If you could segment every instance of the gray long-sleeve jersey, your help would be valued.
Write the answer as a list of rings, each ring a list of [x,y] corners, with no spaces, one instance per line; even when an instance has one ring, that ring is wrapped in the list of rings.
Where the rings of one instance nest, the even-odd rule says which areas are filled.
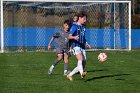
[[[69,48],[68,47],[68,41],[69,43],[68,34],[69,36],[68,32],[66,32],[62,30],[61,31],[57,31],[53,37],[55,38],[56,44],[56,48],[65,49]]]

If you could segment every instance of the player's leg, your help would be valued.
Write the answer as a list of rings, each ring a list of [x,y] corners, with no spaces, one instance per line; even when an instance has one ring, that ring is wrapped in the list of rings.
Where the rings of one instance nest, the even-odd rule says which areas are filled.
[[[68,50],[64,50],[64,75],[67,75],[71,72],[68,70],[69,58],[69,51]]]
[[[77,67],[75,67],[72,71],[67,77],[69,80],[72,80],[72,76],[77,73],[80,72],[81,78],[83,78],[82,74],[83,76],[83,72],[82,59],[82,54],[78,54],[77,56],[76,54],[77,61],[78,59]]]
[[[73,52],[77,59],[78,60],[77,67],[74,68],[73,71],[66,77],[70,80],[72,80],[72,76],[78,72],[80,72],[81,78],[83,78],[83,67],[82,62],[83,58],[81,49],[79,47],[75,47],[73,50]]]
[[[85,71],[86,61],[86,54],[85,50],[82,50],[83,57],[83,61],[82,62],[84,71]]]
[[[67,75],[68,73],[67,74],[68,70],[68,55],[64,53],[64,75]]]
[[[57,53],[57,57],[53,64],[54,67],[61,61],[63,57],[62,58],[63,54],[59,53],[58,55]]]
[[[48,72],[48,74],[52,74],[53,71],[56,65],[60,62],[62,58],[62,54],[57,54],[57,58],[56,59],[49,69]]]
[[[60,49],[56,49],[57,54],[57,58],[56,59],[49,69],[48,72],[48,74],[52,74],[53,70],[58,63],[62,60],[63,56],[62,51]]]
[[[83,68],[83,73],[81,77],[83,79],[86,75],[87,73],[85,69],[86,63],[86,54],[85,50],[82,49],[82,54],[83,58],[82,62]]]
[[[82,53],[78,54],[77,53],[76,57],[78,61],[78,62],[77,66],[79,71],[82,77],[83,71],[83,67],[82,63],[83,57]]]

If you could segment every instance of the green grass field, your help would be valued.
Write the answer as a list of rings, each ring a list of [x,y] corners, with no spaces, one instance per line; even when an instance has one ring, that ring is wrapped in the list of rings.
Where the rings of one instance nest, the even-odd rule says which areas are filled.
[[[0,54],[0,93],[140,93],[140,50],[134,50],[129,52],[127,51],[106,51],[106,52],[108,56],[108,60],[103,64],[101,64],[97,59],[97,55],[102,51],[87,52],[87,56],[88,60],[86,67],[86,69],[88,72],[86,78],[83,80],[80,79],[80,76],[81,75],[77,74],[73,77],[75,81],[68,81],[64,75],[63,77],[63,62],[60,63],[55,69],[53,74],[48,76],[47,72],[50,66],[53,62],[55,59],[55,53],[36,53],[32,52],[28,53],[8,53]],[[75,67],[77,63],[76,59],[72,56],[70,59],[69,68],[71,70]]]

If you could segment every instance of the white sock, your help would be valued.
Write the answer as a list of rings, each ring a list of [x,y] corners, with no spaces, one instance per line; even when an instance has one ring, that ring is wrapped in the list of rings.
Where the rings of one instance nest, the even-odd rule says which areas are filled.
[[[78,69],[81,75],[83,74],[83,69],[82,60],[78,60]]]
[[[68,70],[64,70],[64,73],[68,72],[66,71]]]
[[[78,72],[79,72],[78,67],[79,66],[75,67],[71,73],[70,72],[69,76],[72,76]]]

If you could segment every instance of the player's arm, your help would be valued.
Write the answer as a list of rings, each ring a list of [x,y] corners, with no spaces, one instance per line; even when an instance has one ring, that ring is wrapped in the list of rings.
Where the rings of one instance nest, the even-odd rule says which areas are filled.
[[[72,44],[69,48],[69,52],[68,50],[69,53],[69,56],[73,55],[72,54]]]
[[[55,38],[59,38],[60,36],[59,30],[58,32],[56,32],[52,38],[50,40],[48,44],[48,50],[50,50],[51,46],[51,44],[54,40]]]
[[[72,50],[72,45],[73,43],[71,39],[69,42],[69,51],[71,54]]]
[[[89,48],[91,48],[90,44],[87,42],[86,41],[86,46]]]
[[[86,38],[84,38],[84,42],[85,42],[87,47],[90,48],[91,48],[90,44],[87,42]]]
[[[72,44],[69,49],[69,52],[72,52]]]
[[[48,45],[48,50],[50,50],[51,46],[51,44],[55,38],[53,37],[52,37],[49,42]]]
[[[70,40],[68,44],[69,51],[67,52],[69,52],[69,56],[73,55],[72,54],[72,41]]]
[[[74,39],[78,40],[79,39],[79,35],[75,36],[72,36],[72,34],[69,34],[69,39]]]
[[[69,33],[69,39],[74,39],[78,40],[79,39],[79,35],[75,36],[73,36],[73,35],[76,30],[77,29],[75,25],[73,25],[70,30]]]

